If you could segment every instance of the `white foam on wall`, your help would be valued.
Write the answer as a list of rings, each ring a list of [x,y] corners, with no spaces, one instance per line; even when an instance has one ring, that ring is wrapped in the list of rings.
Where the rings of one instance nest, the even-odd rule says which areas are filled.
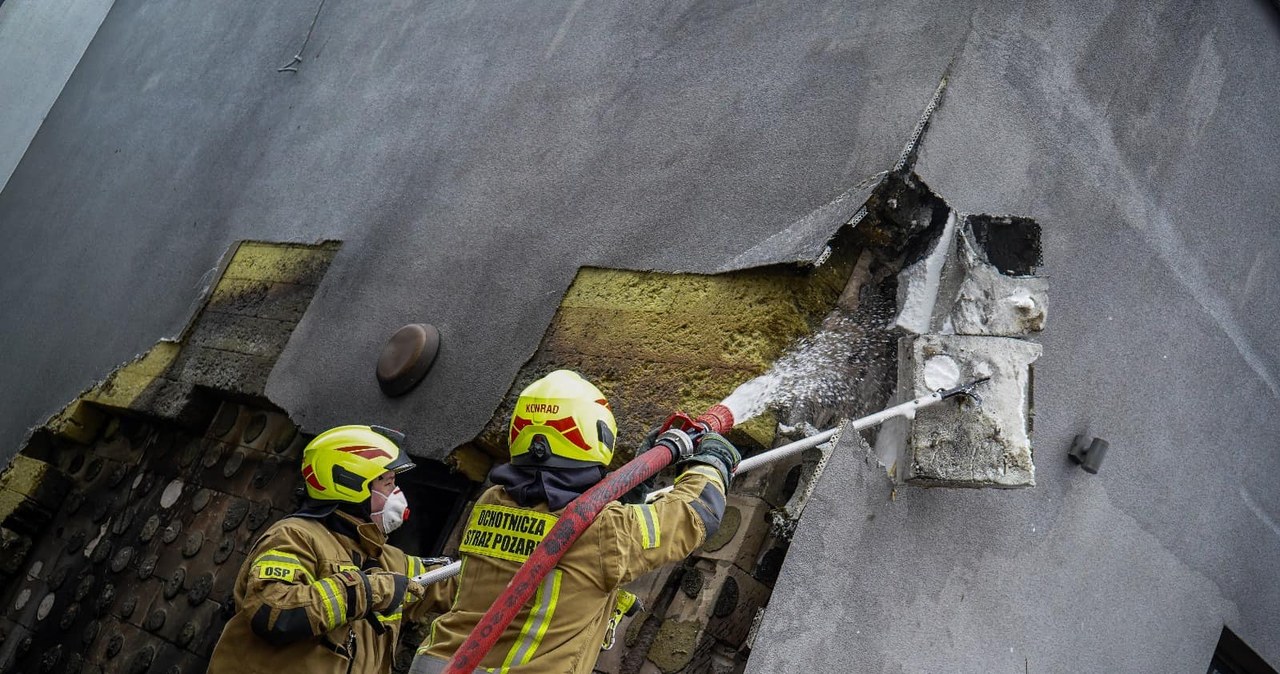
[[[957,219],[955,211],[950,211],[943,230],[931,251],[925,258],[902,270],[899,275],[900,291],[900,310],[896,323],[898,327],[916,334],[929,333],[937,300],[944,267],[952,249],[955,236]]]
[[[955,360],[945,354],[929,358],[925,363],[924,374],[925,386],[932,391],[951,389],[958,384],[960,375],[959,368]]]

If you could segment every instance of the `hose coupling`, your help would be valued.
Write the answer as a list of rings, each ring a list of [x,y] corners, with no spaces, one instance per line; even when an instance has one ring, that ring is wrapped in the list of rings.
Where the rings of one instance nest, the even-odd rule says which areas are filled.
[[[693,454],[694,446],[693,438],[685,431],[675,428],[669,428],[657,437],[655,444],[661,444],[667,447],[672,453],[672,461],[677,462],[689,457]]]

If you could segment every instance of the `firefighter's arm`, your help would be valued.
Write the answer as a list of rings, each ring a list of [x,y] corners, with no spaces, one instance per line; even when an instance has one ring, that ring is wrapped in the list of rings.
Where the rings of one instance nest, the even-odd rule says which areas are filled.
[[[366,573],[354,568],[321,578],[315,556],[308,546],[289,537],[269,535],[255,547],[248,575],[242,610],[251,616],[250,624],[253,632],[272,645],[280,646],[318,636],[347,623],[365,617],[370,611],[388,605],[398,591],[402,597],[404,591],[392,573]]]
[[[426,585],[421,585],[422,594],[411,593],[406,599],[404,614],[405,621],[422,621],[428,614],[445,612],[450,609],[457,587],[457,577],[456,576]],[[446,557],[422,558],[410,555],[407,558],[408,577],[412,578],[439,568],[454,561]]]
[[[702,436],[689,456],[683,458],[678,465],[682,470],[675,483],[673,490],[650,503],[612,508],[618,534],[614,542],[616,548],[604,563],[606,576],[613,576],[616,585],[625,583],[663,564],[683,559],[718,530],[725,508],[725,495],[740,457],[738,451],[723,437],[713,432]],[[619,510],[631,517],[619,517]]]

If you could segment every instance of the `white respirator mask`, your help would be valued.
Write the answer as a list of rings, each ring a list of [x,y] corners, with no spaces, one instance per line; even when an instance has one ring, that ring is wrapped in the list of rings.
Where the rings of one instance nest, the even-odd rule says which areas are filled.
[[[399,528],[410,516],[410,511],[407,500],[400,488],[396,487],[390,494],[385,496],[382,508],[372,513],[373,520],[378,523],[384,534],[389,534]]]

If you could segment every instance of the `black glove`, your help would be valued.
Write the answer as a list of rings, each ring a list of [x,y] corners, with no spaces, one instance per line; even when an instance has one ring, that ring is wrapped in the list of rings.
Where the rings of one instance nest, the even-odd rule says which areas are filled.
[[[688,458],[681,461],[677,466],[685,466],[689,464],[703,464],[714,468],[720,473],[726,492],[731,484],[733,473],[741,459],[740,453],[727,439],[716,433],[709,432],[699,436],[696,440],[693,452]]]
[[[648,496],[654,489],[656,485],[656,475],[655,475],[638,484],[630,490],[617,499],[624,505],[641,505],[647,503]]]

